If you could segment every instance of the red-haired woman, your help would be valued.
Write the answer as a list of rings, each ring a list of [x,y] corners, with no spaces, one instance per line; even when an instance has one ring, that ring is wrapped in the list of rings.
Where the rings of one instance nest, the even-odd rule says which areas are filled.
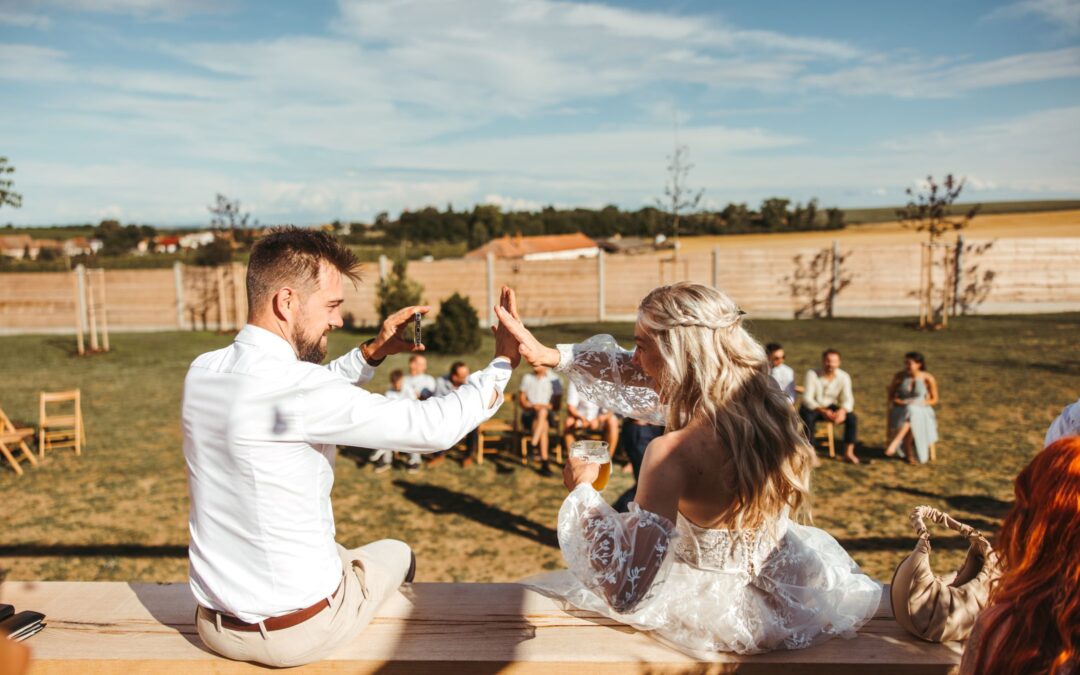
[[[1005,518],[996,546],[1004,572],[991,592],[990,604],[979,616],[974,633],[963,653],[962,674],[1024,674],[1080,675],[1080,495],[1080,436],[1069,436],[1056,441],[1034,457],[1015,481],[1015,504]]]

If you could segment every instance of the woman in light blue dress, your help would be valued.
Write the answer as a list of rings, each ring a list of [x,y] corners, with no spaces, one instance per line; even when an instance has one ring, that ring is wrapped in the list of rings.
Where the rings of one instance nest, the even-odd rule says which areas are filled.
[[[892,404],[890,410],[890,427],[895,430],[895,435],[885,452],[887,456],[899,455],[906,458],[909,463],[927,463],[930,459],[930,447],[938,441],[936,418],[933,406],[938,402],[938,388],[935,378],[927,372],[924,358],[919,352],[908,352],[904,358],[905,368],[896,374],[888,390],[889,398]]]

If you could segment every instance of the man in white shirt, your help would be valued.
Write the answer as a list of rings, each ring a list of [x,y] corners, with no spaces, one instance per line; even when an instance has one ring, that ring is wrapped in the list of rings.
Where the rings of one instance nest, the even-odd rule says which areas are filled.
[[[418,400],[424,400],[433,395],[436,389],[436,381],[434,377],[427,373],[427,358],[421,354],[415,353],[410,356],[408,364],[409,372],[405,377],[404,387],[411,392],[412,397]]]
[[[857,441],[857,417],[854,411],[854,402],[852,384],[849,374],[840,369],[841,358],[839,352],[834,349],[827,349],[822,355],[822,368],[807,370],[802,401],[799,412],[804,423],[810,444],[814,445],[814,429],[817,421],[823,419],[844,427],[843,442],[845,446],[844,460],[858,465],[859,461],[855,454],[855,445]]]
[[[567,405],[567,416],[565,428],[565,442],[567,449],[575,439],[575,432],[581,430],[603,431],[605,440],[608,444],[609,450],[614,456],[619,437],[619,421],[615,414],[601,408],[593,402],[581,396],[575,384],[570,382],[567,389],[566,399]]]
[[[495,413],[518,355],[518,345],[503,327],[496,332],[496,355],[491,364],[448,397],[421,402],[410,399],[392,401],[361,388],[385,356],[415,349],[403,335],[415,312],[427,313],[428,307],[408,307],[387,318],[377,336],[322,367],[329,331],[342,326],[343,276],[356,281],[358,262],[354,254],[326,233],[285,227],[263,238],[253,248],[247,272],[248,322],[229,347],[198,356],[186,376],[182,406],[182,427],[190,497],[190,587],[198,604],[197,629],[206,647],[225,657],[279,667],[315,662],[357,637],[382,602],[414,574],[415,560],[406,543],[386,539],[349,551],[337,544],[331,499],[337,444],[425,452],[446,448]]]
[[[551,419],[560,406],[562,395],[562,383],[558,376],[543,366],[535,366],[532,373],[523,374],[518,395],[518,402],[522,409],[521,419],[523,427],[529,431],[531,445],[539,447],[541,462],[541,473],[547,475],[551,473],[549,462],[549,436]]]
[[[770,367],[770,375],[793,405],[797,396],[795,381],[795,375],[793,369],[784,363],[785,359],[785,353],[781,344],[773,342],[766,345],[767,356]]]

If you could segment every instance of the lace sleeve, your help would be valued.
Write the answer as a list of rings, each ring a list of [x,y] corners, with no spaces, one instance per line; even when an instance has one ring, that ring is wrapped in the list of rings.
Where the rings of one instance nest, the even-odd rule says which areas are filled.
[[[676,535],[674,525],[666,518],[642,509],[635,503],[631,503],[629,513],[618,513],[608,505],[590,484],[579,486],[568,495],[560,510],[558,528],[560,547],[569,569],[584,586],[604,600],[615,612],[628,613],[643,604],[666,579],[672,563],[671,544]]]
[[[571,345],[561,344],[557,346],[560,353],[560,362],[555,370],[565,374],[574,383],[582,397],[601,407],[624,416],[658,425],[666,425],[665,412],[649,378],[631,362],[633,352],[622,349],[611,335],[597,335],[579,344]]]

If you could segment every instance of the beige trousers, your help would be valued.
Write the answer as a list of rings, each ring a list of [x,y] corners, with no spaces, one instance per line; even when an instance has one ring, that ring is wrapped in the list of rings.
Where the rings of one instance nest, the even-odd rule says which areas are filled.
[[[201,607],[197,609],[196,621],[197,631],[205,646],[214,652],[229,659],[254,662],[275,667],[297,666],[321,660],[357,637],[372,619],[378,608],[404,581],[410,565],[412,551],[404,542],[388,539],[374,542],[353,550],[347,550],[339,546],[344,572],[341,590],[330,602],[330,606],[301,624],[277,631],[233,631],[217,622],[217,614]]]

